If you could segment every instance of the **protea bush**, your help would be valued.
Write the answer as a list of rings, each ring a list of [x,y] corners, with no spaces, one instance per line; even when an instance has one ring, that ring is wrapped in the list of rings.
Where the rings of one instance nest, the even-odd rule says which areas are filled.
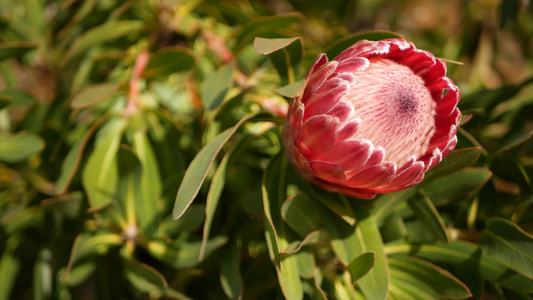
[[[316,184],[330,191],[338,191],[354,197],[368,199],[375,197],[377,193],[386,193],[400,190],[418,184],[424,177],[424,173],[433,167],[452,151],[457,144],[456,131],[461,115],[457,107],[460,96],[459,88],[446,76],[446,64],[429,52],[417,49],[413,44],[403,39],[388,39],[376,42],[363,40],[348,48],[329,63],[326,54],[321,54],[315,61],[306,77],[305,87],[301,95],[292,101],[285,126],[284,139],[287,153],[297,171]]]
[[[383,6],[375,1],[219,0],[162,0],[142,1],[25,0],[0,2],[0,300],[59,299],[179,299],[321,300],[338,299],[533,299],[533,156],[532,131],[533,35],[531,1],[389,1]]]

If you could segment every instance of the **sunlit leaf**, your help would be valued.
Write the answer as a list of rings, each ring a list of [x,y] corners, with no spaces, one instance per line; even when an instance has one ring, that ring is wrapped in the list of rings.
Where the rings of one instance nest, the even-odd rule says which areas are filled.
[[[425,259],[434,263],[454,265],[481,275],[484,279],[518,291],[529,292],[533,292],[533,279],[527,277],[507,267],[475,245],[466,242],[458,241],[453,241],[449,244],[439,242],[433,245],[425,245],[411,244],[404,242],[396,242],[385,245],[385,251],[389,256],[401,254],[404,255],[411,255]]]
[[[444,269],[422,260],[411,257],[402,257],[389,258],[389,264],[391,275],[391,281],[394,285],[406,287],[418,294],[425,294],[430,295],[433,299],[438,298],[463,299],[468,298],[471,294],[468,287]]]
[[[369,272],[374,265],[375,259],[375,252],[366,252],[357,257],[347,266],[347,270],[348,270],[351,276],[352,283],[355,284],[358,280]]]
[[[254,39],[254,47],[257,52],[262,55],[269,55],[269,56],[278,72],[281,78],[282,84],[291,84],[300,78],[300,71],[303,54],[303,44],[302,39],[298,37],[292,38],[282,38],[270,39],[258,37]]]
[[[232,69],[231,64],[226,64],[213,72],[207,75],[203,82],[201,90],[202,100],[204,107],[209,110],[213,110],[219,107],[222,103],[230,87],[232,80]]]
[[[116,198],[116,185],[118,181],[117,158],[117,154],[125,125],[124,119],[116,118],[110,120],[102,130],[106,130],[96,141],[95,148],[89,157],[82,174],[82,183],[87,193],[87,197],[92,208],[99,208],[108,204]]]
[[[254,121],[272,121],[272,118],[268,115],[257,114],[249,116],[243,119],[233,127],[226,130],[218,135],[196,155],[188,167],[177,194],[172,215],[174,219],[178,219],[186,210],[192,202],[194,198],[197,194],[216,156],[222,147],[243,123]]]
[[[102,84],[91,85],[84,88],[76,94],[72,100],[71,105],[72,109],[80,109],[89,107],[95,105],[103,100],[107,99],[119,89],[122,83],[113,82],[100,83]]]
[[[533,237],[515,224],[505,219],[499,218],[493,218],[488,221],[480,241],[481,248],[486,251],[489,255],[493,257],[510,268],[532,279],[533,279]]]
[[[138,290],[143,292],[148,293],[154,292],[162,294],[168,286],[168,284],[162,274],[149,265],[136,261],[132,259],[123,259],[124,266],[125,276],[134,287]]]
[[[272,38],[279,37],[281,29],[285,29],[291,25],[300,22],[304,16],[298,13],[289,13],[273,16],[267,16],[255,18],[242,26],[236,38],[237,42],[234,52],[237,53],[246,45],[252,42],[254,38],[259,36],[267,38]]]
[[[414,196],[417,192],[416,186],[411,188],[396,192],[382,195],[377,198],[372,205],[371,208],[372,215],[376,218],[376,222],[379,226],[383,225],[384,220],[390,215],[398,205],[406,202],[409,198]]]
[[[10,300],[10,295],[12,290],[21,266],[20,258],[16,254],[18,246],[20,242],[18,236],[13,236],[8,239],[4,240],[3,244],[5,248],[3,250],[0,257],[0,286],[3,286],[0,290],[0,300]]]
[[[140,161],[132,151],[128,149],[120,148],[117,154],[118,174],[118,188],[116,197],[118,201],[117,202],[121,207],[127,223],[127,226],[137,226],[137,213],[146,208],[141,202],[141,185],[142,167]],[[147,221],[151,221],[152,215],[149,215]],[[150,206],[148,213],[152,211]],[[140,203],[143,206],[139,206]]]
[[[0,133],[0,161],[12,163],[20,162],[27,159],[32,155],[38,153],[42,151],[45,145],[43,139],[37,135],[30,133],[21,133],[13,135],[6,134],[4,133]]]
[[[295,82],[279,88],[277,88],[273,91],[280,95],[289,98],[294,98],[298,96],[303,90],[304,85],[306,80],[302,79]]]

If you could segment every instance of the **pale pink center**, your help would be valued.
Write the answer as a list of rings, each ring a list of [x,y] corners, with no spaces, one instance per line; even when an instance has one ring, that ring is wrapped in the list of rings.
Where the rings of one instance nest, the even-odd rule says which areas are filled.
[[[435,130],[435,123],[434,118],[436,105],[422,78],[413,73],[410,68],[387,59],[372,59],[370,65],[366,70],[354,73],[358,81],[340,100],[350,103],[354,106],[354,113],[352,117],[361,119],[358,131],[351,139],[365,139],[371,141],[375,146],[385,148],[385,160],[394,161],[400,167],[412,156],[419,158],[426,152],[431,137]]]

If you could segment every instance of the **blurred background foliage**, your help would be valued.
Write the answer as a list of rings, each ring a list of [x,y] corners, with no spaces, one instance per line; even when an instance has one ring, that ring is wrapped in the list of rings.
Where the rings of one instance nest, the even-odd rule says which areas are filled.
[[[422,299],[426,298],[527,299],[533,298],[533,216],[532,207],[533,145],[530,138],[533,125],[533,5],[527,0],[429,1],[425,0],[331,1],[276,0],[264,1],[169,0],[151,1],[88,0],[82,1],[2,0],[0,8],[0,299],[241,299],[346,299],[361,298]],[[365,202],[323,192],[298,179],[283,158],[280,131],[288,102],[318,52],[331,54],[361,38],[355,33],[372,30],[366,37],[382,38],[399,34],[448,61],[449,75],[464,93],[460,105],[464,115],[457,150],[429,174],[419,186]]]

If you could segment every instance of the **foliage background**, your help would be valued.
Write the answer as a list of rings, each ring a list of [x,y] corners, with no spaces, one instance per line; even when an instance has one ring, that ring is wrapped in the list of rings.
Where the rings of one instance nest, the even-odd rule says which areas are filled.
[[[531,299],[533,291],[532,132],[533,98],[533,5],[528,1],[509,0],[447,1],[297,1],[207,1],[24,0],[0,2],[0,287],[0,299],[115,299],[119,298],[218,299],[225,298],[268,299],[437,298]],[[457,150],[429,174],[419,186],[364,202],[321,191],[300,180],[286,164],[280,138],[283,111],[296,90],[298,83],[317,54],[326,51],[331,59],[338,50],[363,37],[359,33],[370,30],[365,37],[380,38],[402,34],[421,48],[449,61],[448,74],[464,92],[460,107],[464,115]]]

